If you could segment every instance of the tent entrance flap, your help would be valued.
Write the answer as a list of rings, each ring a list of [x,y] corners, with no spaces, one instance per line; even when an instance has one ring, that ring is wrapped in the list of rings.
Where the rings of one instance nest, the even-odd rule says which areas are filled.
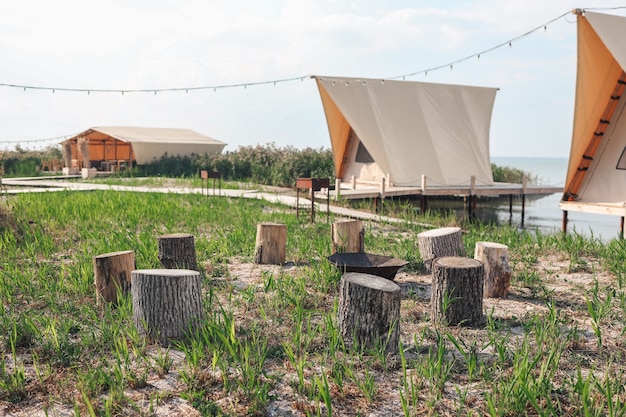
[[[344,170],[343,174],[340,178],[344,181],[352,181],[353,177],[362,182],[380,182],[385,175],[358,136],[352,129],[351,129],[348,142],[348,149],[345,157]]]

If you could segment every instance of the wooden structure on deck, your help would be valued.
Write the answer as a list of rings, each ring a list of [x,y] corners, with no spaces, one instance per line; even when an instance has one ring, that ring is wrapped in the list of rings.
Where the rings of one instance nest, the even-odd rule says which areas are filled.
[[[86,168],[96,168],[100,171],[117,171],[134,166],[151,163],[165,156],[189,156],[193,154],[219,154],[227,144],[189,129],[118,126],[109,126],[107,127],[93,127],[72,137],[61,143],[66,167],[79,169]]]

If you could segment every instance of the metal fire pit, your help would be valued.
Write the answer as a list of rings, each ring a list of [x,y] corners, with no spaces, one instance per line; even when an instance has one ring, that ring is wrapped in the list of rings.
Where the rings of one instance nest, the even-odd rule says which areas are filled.
[[[392,257],[361,252],[359,253],[336,253],[328,257],[329,262],[341,269],[343,273],[350,272],[357,272],[371,274],[393,280],[398,270],[409,263],[407,261]]]

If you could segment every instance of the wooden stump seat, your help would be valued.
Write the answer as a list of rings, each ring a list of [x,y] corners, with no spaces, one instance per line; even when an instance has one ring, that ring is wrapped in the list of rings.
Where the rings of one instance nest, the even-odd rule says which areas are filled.
[[[133,313],[133,322],[140,334],[162,345],[166,345],[172,340],[179,340],[190,330],[197,326],[202,319],[202,280],[199,272],[185,269],[150,269],[132,271],[132,285],[131,289]]]
[[[346,220],[333,223],[331,227],[332,243],[331,253],[333,254],[338,252],[345,253],[351,253],[364,252],[364,236],[365,232],[361,220]]]
[[[483,292],[484,268],[483,263],[475,259],[462,257],[442,257],[435,259],[432,265],[431,321],[436,324],[441,324],[447,326],[463,325],[468,326],[478,326],[484,324],[483,305]]]
[[[373,275],[353,272],[344,274],[340,282],[338,316],[338,326],[345,344],[357,348],[373,349],[383,345],[388,353],[397,353],[400,331],[400,300],[401,294],[400,287],[392,281]]]
[[[434,259],[444,256],[465,256],[465,251],[460,227],[444,227],[425,231],[418,234],[418,243],[421,259],[423,260],[424,266],[427,272],[431,272],[431,266]]]
[[[136,268],[134,251],[130,250],[126,250],[98,255],[93,258],[94,274],[94,282],[96,290],[96,302],[98,306],[102,301],[116,303],[118,291],[126,292],[130,289],[131,283],[131,272]]]
[[[508,246],[493,242],[477,242],[475,248],[474,258],[481,261],[484,265],[485,271],[485,275],[483,296],[486,298],[505,298],[508,294],[510,286],[511,269],[508,263]]]
[[[254,262],[257,264],[265,264],[284,265],[286,258],[287,226],[283,224],[271,223],[259,223],[257,227]]]
[[[175,233],[161,236],[158,239],[158,255],[161,266],[165,269],[183,269],[198,270],[197,266],[195,246],[194,236],[186,233]]]

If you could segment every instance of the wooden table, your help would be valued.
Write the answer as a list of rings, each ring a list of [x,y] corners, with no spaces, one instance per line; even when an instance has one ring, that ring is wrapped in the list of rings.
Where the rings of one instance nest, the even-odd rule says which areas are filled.
[[[315,218],[315,191],[319,191],[323,188],[326,188],[327,192],[327,223],[329,218],[329,192],[330,182],[329,178],[298,178],[296,181],[296,213],[299,218],[299,193],[300,189],[309,189],[311,197],[311,223],[313,223]]]

